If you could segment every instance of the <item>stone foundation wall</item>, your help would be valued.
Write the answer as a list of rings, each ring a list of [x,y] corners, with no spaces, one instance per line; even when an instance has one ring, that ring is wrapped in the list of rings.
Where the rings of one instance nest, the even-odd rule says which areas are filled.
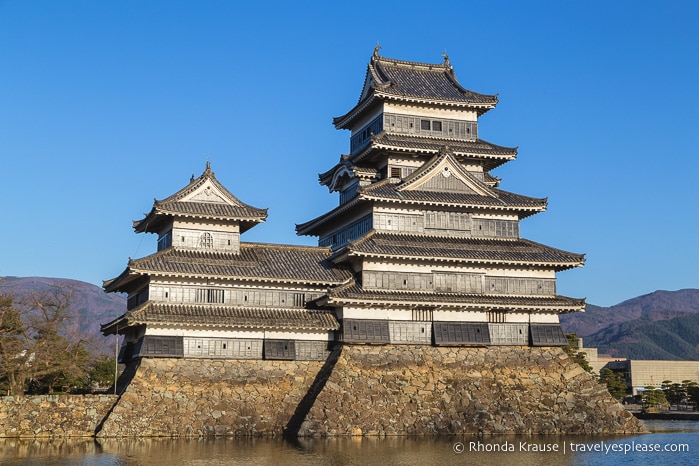
[[[0,437],[18,437],[25,438],[48,437],[93,437],[96,430],[118,398],[116,395],[43,395],[39,396],[16,397],[12,396],[0,397]]]
[[[241,436],[267,436],[398,435],[467,434],[471,433],[582,434],[632,433],[644,431],[643,425],[610,396],[607,391],[558,348],[507,347],[473,348],[409,346],[358,346],[337,347],[326,362],[295,361],[144,359],[138,368],[132,368],[133,378],[98,434],[103,437],[236,435]]]
[[[119,383],[123,395],[0,397],[0,437],[78,437],[83,436],[124,437],[160,436],[171,437],[228,435],[245,436],[423,435],[444,434],[599,434],[644,432],[643,425],[608,394],[607,390],[558,348],[506,347],[473,348],[411,346],[407,345],[365,346],[338,346],[325,362],[309,361],[145,359],[128,367]]]
[[[217,435],[260,436],[281,435],[325,362],[315,361],[227,360],[179,359],[143,359],[121,397],[98,434],[99,437],[124,437],[157,436],[176,437]]]
[[[380,346],[346,346],[342,351],[332,372],[297,431],[299,436],[429,434],[584,434],[633,433],[645,431],[643,425],[608,393],[606,389],[559,348],[512,347],[483,348]]]

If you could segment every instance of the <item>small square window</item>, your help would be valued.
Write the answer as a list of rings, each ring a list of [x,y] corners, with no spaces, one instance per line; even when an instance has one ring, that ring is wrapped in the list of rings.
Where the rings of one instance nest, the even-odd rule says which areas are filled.
[[[442,130],[442,122],[440,121],[432,121],[432,130],[441,132]]]
[[[425,130],[429,131],[431,128],[431,122],[428,120],[421,120],[421,130]]]

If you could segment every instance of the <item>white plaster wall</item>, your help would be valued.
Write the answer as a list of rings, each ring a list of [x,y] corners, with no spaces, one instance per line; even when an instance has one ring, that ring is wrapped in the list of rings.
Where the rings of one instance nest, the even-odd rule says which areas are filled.
[[[160,327],[153,327],[149,326],[146,331],[146,335],[163,336],[178,336],[196,338],[228,338],[251,339],[263,339],[265,334],[264,330],[239,330],[221,329],[199,328],[182,328]]]
[[[545,323],[558,324],[560,323],[559,319],[558,314],[554,313],[546,313],[538,312],[536,313],[532,313],[530,317],[530,323]]]
[[[442,265],[436,266],[416,263],[410,264],[395,263],[372,259],[364,259],[362,269],[385,272],[391,271],[400,272],[425,273],[468,273],[481,274],[489,276],[519,278],[546,278],[550,279],[555,278],[555,270],[504,268],[491,268],[474,266],[472,267],[467,267],[459,265]]]
[[[285,331],[280,331],[282,330],[272,331],[267,330],[264,334],[264,339],[284,339],[312,341],[334,341],[334,334],[332,331],[326,332],[317,332]]]
[[[433,313],[433,321],[470,322],[480,322],[487,323],[488,320],[486,312],[482,311],[475,311],[461,310],[457,311],[443,310],[435,310]]]
[[[240,231],[238,222],[220,221],[215,221],[211,220],[207,221],[182,218],[178,218],[173,223],[173,227],[176,228],[186,230],[212,231],[235,233],[239,233]]]
[[[389,311],[384,308],[375,308],[369,309],[363,308],[349,307],[345,307],[342,311],[342,319],[362,319],[385,320],[389,320]]]
[[[526,312],[507,312],[505,315],[505,323],[528,323],[530,320],[530,313]]]
[[[477,111],[460,108],[447,108],[427,107],[423,105],[410,105],[400,104],[393,102],[385,102],[382,110],[386,113],[391,113],[403,115],[420,116],[448,119],[472,122],[477,121]]]
[[[208,229],[204,227],[195,229],[188,229],[173,227],[172,246],[179,247],[208,249],[209,250],[240,251],[240,234],[236,232],[232,232]],[[201,240],[202,234],[206,232],[212,235],[213,244],[213,248],[201,248]]]
[[[498,213],[490,213],[474,212],[472,218],[475,219],[480,219],[503,220],[508,220],[513,221],[518,220],[518,216],[514,214]]]

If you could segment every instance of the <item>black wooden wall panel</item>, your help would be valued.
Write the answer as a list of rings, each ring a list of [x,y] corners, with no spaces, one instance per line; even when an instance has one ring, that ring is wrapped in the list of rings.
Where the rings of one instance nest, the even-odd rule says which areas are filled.
[[[390,343],[389,324],[387,320],[371,320],[345,319],[343,322],[343,341],[347,342],[362,343]]]
[[[295,340],[266,340],[264,342],[264,359],[295,360]]]
[[[434,322],[433,329],[434,340],[436,345],[489,345],[491,341],[487,323],[442,322]]]
[[[184,357],[184,351],[183,338],[175,336],[152,336],[146,335],[142,340],[140,346],[139,356],[144,357],[173,357],[180,358]]]
[[[567,339],[562,329],[560,324],[530,324],[531,346],[566,346],[568,343]]]

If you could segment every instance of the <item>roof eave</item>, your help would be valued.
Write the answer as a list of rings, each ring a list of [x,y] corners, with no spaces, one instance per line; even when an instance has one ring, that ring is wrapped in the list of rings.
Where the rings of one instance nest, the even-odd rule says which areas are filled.
[[[298,236],[315,236],[314,230],[320,227],[328,221],[333,218],[358,204],[360,200],[359,196],[346,203],[335,208],[329,212],[307,222],[300,224],[296,224],[295,228]]]
[[[355,249],[349,249],[346,255],[354,257],[381,258],[397,260],[412,260],[425,261],[446,262],[476,264],[481,264],[517,266],[551,268],[557,271],[567,270],[577,267],[582,267],[585,261],[557,262],[533,261],[523,261],[484,259],[459,258],[453,257],[419,256],[377,253],[359,251]]]
[[[525,213],[527,214],[519,217],[524,218],[535,214],[546,211],[546,206],[531,206],[505,205],[483,204],[439,201],[419,200],[408,199],[388,198],[360,192],[359,197],[368,201],[382,202],[409,205],[438,206],[441,207],[457,207],[476,208],[503,211],[512,211],[520,213]]]
[[[449,302],[445,301],[435,300],[429,303],[422,301],[415,301],[391,299],[378,299],[374,298],[366,299],[361,298],[339,297],[328,296],[327,300],[327,304],[333,306],[360,305],[380,305],[390,307],[405,307],[418,308],[427,306],[431,306],[437,309],[450,310],[450,309],[459,310],[466,308],[464,307],[485,310],[497,309],[501,310],[504,305],[496,303],[466,303],[458,301]],[[558,314],[574,312],[579,312],[585,309],[585,303],[583,299],[581,303],[571,303],[570,305],[560,304],[543,305],[511,304],[506,305],[508,311],[547,312],[554,312]]]
[[[128,321],[125,313],[123,315],[105,324],[100,324],[100,330],[103,336],[113,335],[118,333],[119,328],[123,329],[129,326]]]
[[[375,91],[362,101],[358,103],[347,113],[341,116],[333,118],[333,124],[336,129],[350,129],[349,124],[363,112],[377,102],[378,97]]]
[[[450,107],[468,108],[476,111],[479,116],[496,107],[498,102],[496,97],[492,102],[479,102],[464,100],[457,100],[435,99],[416,96],[398,95],[391,93],[383,92],[379,90],[376,90],[374,95],[378,98],[384,100],[392,100],[402,102],[416,103],[430,105]]]
[[[121,292],[123,287],[128,284],[144,275],[140,273],[131,268],[131,266],[127,266],[125,270],[118,276],[112,279],[103,281],[103,288],[105,292]]]

